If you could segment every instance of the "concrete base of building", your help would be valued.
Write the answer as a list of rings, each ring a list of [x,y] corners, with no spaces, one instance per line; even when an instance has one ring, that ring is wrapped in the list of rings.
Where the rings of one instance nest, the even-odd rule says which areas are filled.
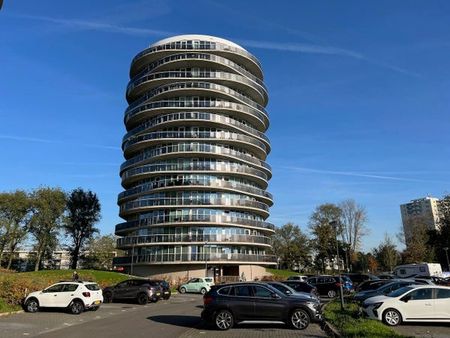
[[[129,273],[138,276],[155,279],[164,279],[176,285],[184,282],[191,278],[202,277],[206,276],[215,278],[216,283],[226,282],[247,281],[260,280],[262,277],[270,275],[263,266],[255,265],[210,265],[206,266],[205,264],[201,265],[185,264],[187,265],[163,265],[159,266],[155,265],[135,265],[132,272],[129,266],[125,267],[125,273]]]

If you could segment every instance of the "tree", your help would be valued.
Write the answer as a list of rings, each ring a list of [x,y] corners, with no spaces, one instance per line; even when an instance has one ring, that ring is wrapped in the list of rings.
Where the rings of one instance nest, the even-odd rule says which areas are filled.
[[[81,251],[85,244],[86,240],[88,240],[96,233],[98,233],[98,229],[93,226],[100,220],[100,215],[101,207],[96,194],[91,191],[85,191],[80,188],[77,188],[72,191],[68,197],[67,202],[67,208],[68,214],[65,220],[63,227],[67,235],[69,235],[72,243],[69,247],[71,258],[71,269],[76,269]]]
[[[389,236],[386,234],[383,242],[379,244],[379,246],[373,250],[374,255],[380,267],[385,271],[392,271],[397,264],[400,258],[400,254],[397,250],[396,246]]]
[[[29,218],[29,214],[31,207],[29,197],[25,191],[18,190],[11,193],[0,193],[0,229],[3,231],[0,231],[0,266],[2,261],[4,251],[6,247],[9,254],[7,269],[10,269],[14,255],[14,253],[19,244],[24,240],[27,234]]]
[[[301,269],[307,267],[310,263],[311,250],[308,237],[304,234],[302,232],[299,226],[292,223],[288,223],[281,227],[275,229],[275,234],[271,236],[272,244],[272,249],[277,257],[281,260],[281,264],[286,268],[292,269],[296,267],[300,270]]]
[[[407,221],[409,222],[408,227],[411,231],[406,238],[406,249],[402,252],[403,262],[407,264],[411,263],[430,262],[434,260],[434,248],[429,245],[430,239],[430,232],[428,229],[428,227],[422,218],[417,218]]]
[[[99,236],[91,237],[87,243],[85,252],[82,256],[83,267],[89,269],[99,269],[108,270],[112,269],[112,263],[113,257],[119,255],[119,250],[116,249],[116,236],[112,235]]]
[[[35,246],[36,255],[35,270],[38,271],[44,254],[47,252],[51,251],[56,247],[58,232],[60,230],[66,205],[66,195],[61,189],[57,188],[42,187],[33,191],[31,195],[32,213],[30,223],[30,231],[36,241]]]
[[[368,233],[368,229],[364,226],[367,221],[367,213],[364,207],[355,203],[355,201],[351,199],[341,202],[339,205],[341,212],[340,222],[341,226],[341,233],[342,239],[344,243],[348,244],[350,250],[346,256],[350,260],[353,253],[360,249],[362,237]]]
[[[337,230],[339,235],[339,228],[336,223],[339,221],[341,214],[340,208],[334,204],[323,204],[318,206],[310,217],[309,223],[309,227],[313,236],[312,241],[312,245],[316,253],[316,259],[317,268],[323,272],[325,272],[326,263],[331,263],[336,254],[336,232]],[[332,225],[335,224],[336,228]]]
[[[443,267],[448,267],[446,255],[444,248],[450,248],[450,195],[443,197],[439,203],[440,216],[439,229],[428,232],[428,246],[434,248],[434,252],[437,260]]]

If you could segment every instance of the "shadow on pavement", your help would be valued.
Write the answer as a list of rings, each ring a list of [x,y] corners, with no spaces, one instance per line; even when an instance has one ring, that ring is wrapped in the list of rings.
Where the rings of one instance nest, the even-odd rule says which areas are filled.
[[[178,326],[191,328],[195,328],[199,327],[201,323],[201,319],[199,316],[171,315],[157,315],[153,316],[147,317],[147,319],[153,321],[166,324]]]

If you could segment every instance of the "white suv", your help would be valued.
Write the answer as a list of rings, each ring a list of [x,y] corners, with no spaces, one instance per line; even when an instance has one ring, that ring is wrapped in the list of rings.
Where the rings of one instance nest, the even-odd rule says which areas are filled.
[[[52,285],[43,290],[30,293],[23,302],[25,311],[33,313],[44,307],[59,308],[67,308],[73,314],[79,314],[87,309],[96,310],[99,308],[103,301],[102,291],[97,283],[80,281],[78,282],[60,282]]]
[[[371,318],[381,320],[386,324],[392,326],[398,325],[402,322],[450,322],[450,287],[434,285],[436,286],[427,285],[425,286],[409,285],[385,295],[372,297],[364,301],[363,306],[363,311]]]

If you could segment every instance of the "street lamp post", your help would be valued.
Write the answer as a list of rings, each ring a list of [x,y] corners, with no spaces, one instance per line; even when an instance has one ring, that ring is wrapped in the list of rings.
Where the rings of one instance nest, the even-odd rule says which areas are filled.
[[[336,245],[337,263],[338,269],[339,282],[340,288],[340,296],[341,310],[344,310],[344,306],[343,289],[343,281],[341,277],[340,267],[339,262],[339,253],[338,234],[338,223],[337,221],[333,221],[329,223],[334,227],[335,231]]]
[[[132,248],[131,259],[130,274],[133,275],[133,271],[134,255],[134,248],[135,244],[133,240]]]
[[[447,270],[450,271],[450,265],[448,253],[449,247],[444,247],[443,250],[445,251],[447,263]]]

